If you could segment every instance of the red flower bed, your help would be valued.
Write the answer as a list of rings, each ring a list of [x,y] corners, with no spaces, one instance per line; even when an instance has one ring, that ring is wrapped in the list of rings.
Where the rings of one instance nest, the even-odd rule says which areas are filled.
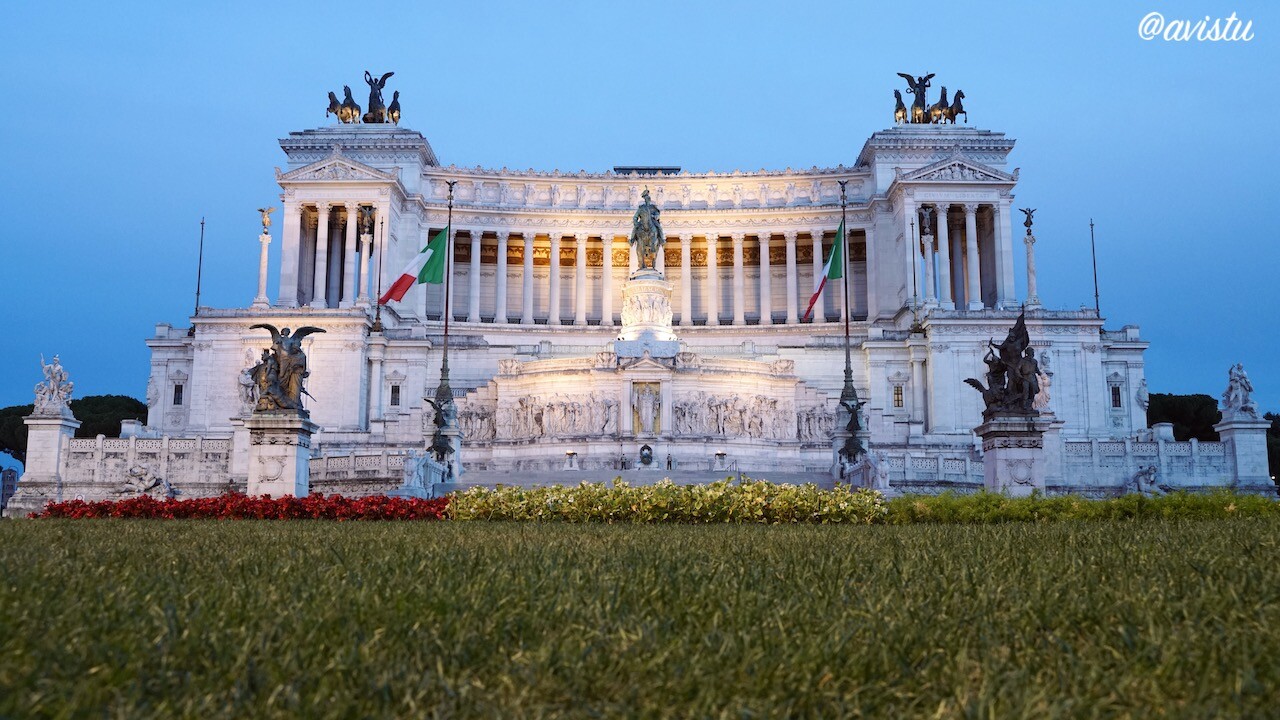
[[[118,501],[108,500],[90,502],[75,500],[48,504],[43,511],[29,514],[30,518],[75,518],[210,519],[307,519],[348,520],[437,520],[443,518],[449,502],[448,498],[430,499],[396,498],[384,496],[349,498],[338,495],[277,498],[228,494],[216,497],[181,500],[172,499],[158,500],[145,496]]]

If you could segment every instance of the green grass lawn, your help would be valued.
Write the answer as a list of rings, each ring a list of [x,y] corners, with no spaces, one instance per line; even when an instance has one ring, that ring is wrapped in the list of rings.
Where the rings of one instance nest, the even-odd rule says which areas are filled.
[[[905,526],[623,526],[550,524],[135,521],[16,521],[0,523],[0,717],[421,717],[784,716],[975,717],[1276,717],[1280,700],[1280,519],[1246,518],[1232,520]]]

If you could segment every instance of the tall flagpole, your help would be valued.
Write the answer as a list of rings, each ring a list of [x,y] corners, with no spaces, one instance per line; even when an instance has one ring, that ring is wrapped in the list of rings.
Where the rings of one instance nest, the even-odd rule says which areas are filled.
[[[200,223],[200,229],[198,258],[197,285],[195,293],[195,300],[193,316],[198,316],[201,291],[202,275],[203,249],[203,242],[205,230],[205,218],[202,216]],[[193,337],[195,333],[194,321],[188,331],[188,336]]]
[[[1093,271],[1093,277],[1095,293],[1095,311],[1096,317],[1100,319],[1100,310],[1099,291],[1097,271],[1096,250],[1096,246],[1094,236],[1094,223],[1091,217],[1090,222],[1091,250]]]
[[[845,458],[846,462],[852,463],[864,450],[857,436],[860,429],[859,411],[861,404],[853,383],[851,357],[851,340],[850,327],[852,306],[849,287],[848,230],[846,225],[847,189],[848,180],[841,180],[841,218],[840,231],[836,239],[842,258],[842,277],[844,285],[845,313],[844,324],[845,356],[844,383],[840,399],[840,403],[851,416],[845,429],[849,433],[840,452]]]
[[[458,181],[446,181],[448,188],[448,203],[447,222],[445,230],[445,269],[443,335],[440,385],[436,389],[433,405],[436,415],[435,423],[437,428],[432,439],[431,448],[436,454],[439,461],[444,462],[454,450],[451,440],[442,432],[446,429],[454,427],[455,415],[452,391],[449,382],[448,349],[450,316],[451,312],[451,278],[453,273],[452,222],[452,212],[453,190]],[[450,462],[448,466],[452,468],[454,463]]]

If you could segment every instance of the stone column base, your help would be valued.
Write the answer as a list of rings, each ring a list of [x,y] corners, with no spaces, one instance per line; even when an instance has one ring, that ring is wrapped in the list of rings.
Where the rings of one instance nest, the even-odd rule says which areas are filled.
[[[641,357],[646,351],[654,358],[673,358],[679,351],[679,343],[672,329],[672,311],[670,303],[672,285],[664,280],[661,274],[651,270],[642,270],[637,272],[623,285],[622,331],[615,345],[615,352],[620,357]]]
[[[28,431],[27,455],[23,475],[19,478],[15,492],[5,507],[4,516],[12,518],[21,518],[32,512],[41,511],[47,503],[63,501],[63,459],[70,441],[81,424],[67,411],[62,414],[43,415],[33,414],[23,419]]]
[[[1051,421],[1035,416],[995,416],[975,428],[975,432],[982,440],[984,455],[984,487],[989,492],[1004,493],[1015,497],[1028,496],[1034,491],[1044,492],[1049,467],[1045,457],[1044,435],[1051,427]]]
[[[309,469],[311,437],[319,429],[317,425],[293,412],[276,413],[255,413],[245,421],[250,437],[247,495],[257,495],[306,497],[309,493]]]

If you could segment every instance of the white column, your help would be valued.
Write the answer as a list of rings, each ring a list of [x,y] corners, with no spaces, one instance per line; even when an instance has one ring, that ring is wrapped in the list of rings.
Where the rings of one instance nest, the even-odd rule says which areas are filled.
[[[472,229],[470,233],[470,247],[471,253],[469,273],[469,302],[467,322],[477,323],[481,321],[480,312],[480,285],[481,263],[481,244],[483,231]]]
[[[665,278],[665,242],[664,245],[659,247],[656,253],[655,260],[655,268],[660,272],[664,273]]]
[[[1005,201],[992,206],[992,217],[997,256],[996,271],[997,307],[1006,308],[1016,308],[1018,304],[1016,300],[1016,291],[1014,285],[1012,262],[1013,255],[1011,227],[1011,209]]]
[[[733,259],[733,285],[732,289],[733,305],[733,325],[745,325],[745,284],[743,248],[744,238],[743,233],[733,233],[732,237]]]
[[[771,237],[770,233],[762,233],[757,236],[759,245],[759,271],[760,275],[759,292],[760,324],[765,325],[772,324],[771,287],[771,269],[769,255],[769,246]],[[762,194],[762,206],[765,201]]]
[[[904,224],[902,228],[903,232],[906,263],[906,283],[905,290],[908,300],[906,304],[911,306],[919,301],[921,289],[919,280],[918,245],[918,214],[915,204],[910,201],[904,200]]]
[[[317,208],[318,216],[317,237],[314,268],[313,289],[311,307],[316,308],[327,308],[328,271],[329,237],[329,221],[330,207],[327,203],[323,203]]]
[[[979,257],[977,241],[976,218],[977,205],[970,203],[964,205],[965,217],[965,230],[967,277],[967,301],[969,310],[981,310],[984,306],[980,284]]]
[[[521,324],[528,325],[534,324],[533,300],[533,264],[534,242],[535,234],[531,231],[525,231],[523,235],[524,252],[523,261],[523,303]]]
[[[1036,267],[1035,262],[1034,247],[1036,239],[1029,230],[1024,237],[1024,243],[1026,247],[1027,282],[1027,292],[1026,307],[1038,307],[1040,303],[1038,296],[1037,290]]]
[[[495,306],[494,323],[507,323],[507,257],[509,232],[501,229],[497,234],[497,257],[495,291]]]
[[[385,253],[385,245],[387,238],[391,232],[391,215],[389,205],[383,204],[375,207],[374,224],[370,229],[374,234],[368,235],[367,245],[362,247],[368,252],[361,258],[360,272],[365,275],[365,262],[372,266],[372,273],[367,282],[367,287],[363,293],[363,304],[367,306],[370,301],[370,294],[376,287],[383,293],[387,289],[386,284],[382,282],[382,264]],[[378,232],[378,224],[382,225],[381,232]]]
[[[601,314],[601,325],[610,326],[614,325],[612,312],[613,306],[613,231],[605,230],[601,232],[602,254]]]
[[[706,238],[707,248],[707,257],[706,306],[707,320],[706,324],[710,326],[719,325],[719,310],[718,303],[719,297],[717,255],[717,246],[718,236],[713,233],[709,233]]]
[[[810,231],[813,248],[813,269],[814,285],[816,288],[821,279],[824,263],[822,238],[824,233],[820,230],[816,229]],[[825,313],[826,290],[818,297],[812,312],[812,323],[817,324],[826,323]]]
[[[638,254],[635,245],[629,244],[629,277],[637,271],[638,267]]]
[[[919,247],[924,265],[924,290],[923,294],[925,305],[931,307],[935,307],[937,303],[935,289],[934,237],[931,233],[922,235]]]
[[[682,289],[680,325],[685,326],[692,325],[692,294],[691,249],[692,236],[688,234],[681,234],[679,238],[681,253]]]
[[[791,324],[799,323],[798,304],[798,283],[796,249],[797,232],[793,230],[784,232],[786,255],[786,272],[785,276],[787,297],[786,310],[786,323]]]
[[[346,222],[345,242],[346,258],[344,272],[342,297],[339,306],[345,308],[352,307],[356,298],[356,267],[358,258],[357,249],[357,227],[359,220],[359,206],[355,203],[347,203],[346,208],[347,217]]]
[[[585,231],[579,231],[576,237],[575,305],[576,309],[574,325],[587,325],[587,298],[586,294],[587,282],[587,245],[588,237]]]
[[[944,310],[951,310],[955,308],[953,294],[948,215],[949,204],[943,203],[937,206],[936,218],[940,272],[941,306]]]
[[[372,256],[374,240],[374,236],[370,234],[359,234],[357,248],[358,268],[358,294],[356,300],[357,305],[367,306],[370,302],[370,283],[376,283],[376,278],[371,277],[370,268],[374,260]]]
[[[301,215],[302,209],[297,203],[285,202],[284,207],[280,277],[277,304],[284,307],[296,307],[298,303],[298,277],[301,236]]]
[[[924,414],[925,405],[924,370],[924,359],[916,353],[924,352],[922,348],[913,348],[911,361],[912,369],[912,405],[910,413],[911,421],[919,423],[923,423],[925,419]]]
[[[268,252],[271,236],[265,229],[259,236],[260,247],[260,260],[258,284],[258,291],[251,306],[258,308],[265,308],[270,304],[267,295],[267,286],[269,262]]]
[[[560,325],[561,290],[560,249],[562,234],[558,232],[549,233],[550,252],[549,263],[549,298],[548,325]]]

